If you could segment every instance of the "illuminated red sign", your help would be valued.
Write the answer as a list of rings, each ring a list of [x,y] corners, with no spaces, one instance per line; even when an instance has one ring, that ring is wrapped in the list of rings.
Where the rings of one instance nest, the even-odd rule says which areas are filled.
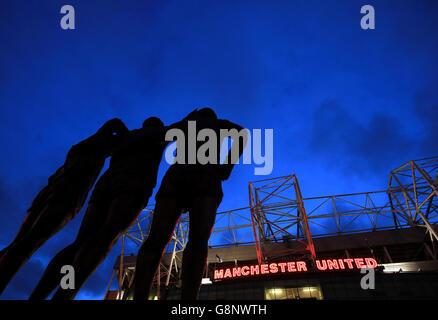
[[[307,272],[308,270],[307,263],[304,261],[293,261],[289,262],[281,262],[257,265],[248,265],[229,268],[217,269],[214,273],[214,280],[226,279],[260,275],[273,274],[281,274]],[[326,259],[316,260],[316,268],[321,271],[330,270],[348,270],[366,268],[377,268],[377,261],[372,258],[349,258],[347,259]]]

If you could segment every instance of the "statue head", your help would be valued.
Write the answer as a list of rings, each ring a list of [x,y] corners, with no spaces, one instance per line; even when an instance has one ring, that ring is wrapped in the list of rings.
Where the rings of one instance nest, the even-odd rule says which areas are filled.
[[[108,121],[99,129],[97,133],[101,135],[108,136],[124,134],[124,133],[128,132],[128,130],[124,124],[120,119],[116,118],[115,118]]]
[[[213,109],[206,107],[207,108],[203,108],[197,111],[197,115],[202,118],[209,119],[217,119],[217,116]]]
[[[155,117],[148,117],[143,123],[142,127],[145,128],[160,128],[164,127],[164,125],[162,121],[159,118]]]

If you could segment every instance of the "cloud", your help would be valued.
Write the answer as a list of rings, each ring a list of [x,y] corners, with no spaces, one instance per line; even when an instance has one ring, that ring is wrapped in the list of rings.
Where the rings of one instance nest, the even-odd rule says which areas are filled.
[[[120,250],[114,249],[106,258],[106,260],[100,265],[83,286],[77,295],[76,299],[102,299],[113,271],[112,268],[114,265],[115,258],[120,252]],[[91,296],[95,298],[91,298]]]
[[[426,156],[438,156],[438,132],[437,128],[438,114],[438,97],[430,92],[426,91],[422,91],[417,93],[414,99],[414,103],[413,110],[415,114],[421,122],[421,128],[419,138],[419,146]]]
[[[366,175],[372,172],[380,175],[386,173],[395,166],[399,165],[400,159],[410,160],[410,157],[416,154],[416,141],[406,134],[402,123],[395,117],[382,112],[376,112],[368,116],[364,113],[360,120],[354,117],[334,99],[323,102],[315,111],[313,115],[313,128],[310,134],[309,145],[310,151],[322,156],[327,165],[334,165],[340,167],[347,172],[362,175]]]
[[[49,262],[59,251],[72,242],[76,236],[78,227],[82,220],[83,215],[86,208],[86,203],[78,216],[69,223],[58,233],[47,241],[24,265],[12,280],[5,291],[1,296],[0,299],[27,299],[39,280]],[[0,249],[8,245],[13,239],[26,214],[26,209],[30,204],[38,191],[44,186],[43,180],[36,176],[31,179],[24,179],[23,183],[13,186],[0,176],[0,224],[2,228],[0,235]],[[111,268],[115,259],[112,255],[110,260],[106,261],[96,274],[91,277],[84,288],[90,295],[94,295],[101,298],[106,287],[107,282],[112,271]]]
[[[3,229],[3,230],[0,234],[0,248],[6,246],[13,236],[12,231],[16,225],[16,222],[14,218],[18,215],[20,209],[16,201],[13,193],[3,177],[0,176],[0,223]]]
[[[18,300],[27,299],[31,293],[32,289],[37,283],[39,279],[39,275],[43,272],[44,268],[43,264],[37,259],[30,259],[23,267],[12,280],[2,295],[0,299],[9,299]]]

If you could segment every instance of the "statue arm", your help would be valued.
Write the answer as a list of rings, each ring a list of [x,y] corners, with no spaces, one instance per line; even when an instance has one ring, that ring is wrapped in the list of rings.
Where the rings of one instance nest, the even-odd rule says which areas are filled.
[[[224,164],[219,166],[219,174],[222,181],[227,180],[230,176],[235,164],[242,155],[247,143],[248,135],[248,131],[239,125],[226,120],[221,120],[221,129],[226,129],[230,130],[233,129],[237,130],[238,134],[236,139],[236,136],[232,137],[233,140],[232,145],[225,160]],[[233,154],[235,155],[237,150],[238,157],[233,159]]]
[[[117,118],[114,118],[104,123],[99,129],[96,133],[86,139],[81,141],[75,145],[71,147],[66,157],[66,168],[71,167],[73,159],[75,159],[77,155],[81,155],[84,151],[85,153],[92,152],[101,149],[95,147],[106,145],[110,145],[115,143],[116,141],[119,142],[121,137],[129,133],[129,130],[121,120]]]

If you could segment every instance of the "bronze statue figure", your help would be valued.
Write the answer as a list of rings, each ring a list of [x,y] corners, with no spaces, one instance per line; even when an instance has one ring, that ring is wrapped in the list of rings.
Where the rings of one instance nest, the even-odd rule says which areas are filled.
[[[109,168],[98,181],[92,193],[85,216],[76,239],[72,244],[60,252],[49,264],[42,278],[32,294],[30,299],[44,299],[58,286],[60,278],[59,270],[64,265],[73,265],[75,272],[75,289],[58,289],[53,296],[53,299],[73,299],[84,283],[102,262],[125,230],[130,227],[147,203],[155,186],[160,162],[167,143],[164,139],[167,128],[163,124],[161,120],[155,117],[151,117],[144,121],[143,128],[130,131],[124,138],[118,149],[113,152]]]
[[[69,221],[75,217],[82,207],[90,190],[94,184],[102,169],[106,159],[111,153],[122,137],[128,130],[120,119],[112,119],[104,124],[95,134],[72,147],[67,154],[65,162],[48,180],[48,185],[42,189],[33,201],[21,226],[16,236],[10,245],[3,249],[0,254],[0,295],[10,281],[27,260],[50,238],[63,228]]]
[[[159,265],[161,257],[182,212],[189,211],[189,238],[183,254],[182,271],[182,300],[189,300],[197,299],[208,252],[208,243],[215,220],[216,211],[223,198],[221,182],[229,178],[234,164],[230,161],[226,164],[220,164],[219,159],[220,155],[217,151],[217,161],[213,163],[202,164],[198,163],[190,164],[188,160],[190,154],[185,154],[185,164],[173,164],[166,173],[156,196],[156,204],[149,236],[143,244],[138,252],[133,290],[134,294],[134,300],[143,300],[148,298],[155,273]],[[199,131],[206,128],[213,130],[219,138],[221,129],[231,129],[242,130],[243,128],[238,125],[225,120],[218,119],[214,111],[208,107],[198,111],[187,120],[196,120],[196,130]],[[242,155],[246,141],[246,137],[239,137],[233,144],[237,143],[238,148],[238,158]],[[217,150],[221,149],[222,139],[217,139]],[[186,140],[186,151],[190,141]],[[201,144],[197,140],[196,149]],[[230,150],[228,159],[232,155]]]

